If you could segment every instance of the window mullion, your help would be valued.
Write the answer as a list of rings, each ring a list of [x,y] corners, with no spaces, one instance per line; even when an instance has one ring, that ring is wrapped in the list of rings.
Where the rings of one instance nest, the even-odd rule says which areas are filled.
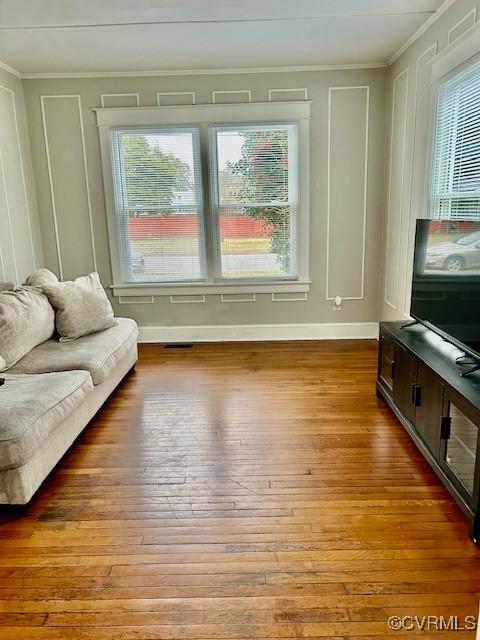
[[[207,145],[208,161],[209,183],[208,192],[210,200],[210,227],[211,249],[210,255],[211,273],[212,282],[216,282],[222,278],[220,216],[219,210],[220,206],[219,197],[218,172],[217,145],[217,141],[216,128],[207,128],[206,135]]]
[[[203,200],[203,213],[204,241],[205,260],[204,264],[206,272],[206,281],[212,284],[215,280],[215,221],[214,202],[212,196],[212,187],[211,183],[214,176],[209,163],[210,154],[209,133],[207,124],[200,125],[200,147],[202,174]]]

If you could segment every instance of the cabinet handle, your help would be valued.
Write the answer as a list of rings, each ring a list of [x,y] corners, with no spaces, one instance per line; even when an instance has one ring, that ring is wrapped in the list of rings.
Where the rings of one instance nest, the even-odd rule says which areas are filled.
[[[392,381],[395,377],[395,361],[392,361],[391,364],[391,375]]]
[[[421,386],[417,384],[412,384],[411,387],[411,402],[415,407],[419,407],[421,402]]]
[[[450,439],[451,429],[451,417],[447,416],[443,416],[445,417],[442,417],[441,426],[441,438],[442,440],[446,440]]]

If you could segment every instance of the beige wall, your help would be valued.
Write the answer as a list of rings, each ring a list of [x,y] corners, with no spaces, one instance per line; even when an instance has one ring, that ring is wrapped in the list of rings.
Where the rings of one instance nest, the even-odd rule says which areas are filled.
[[[380,287],[380,318],[389,320],[408,317],[409,312],[415,224],[416,218],[428,217],[427,203],[429,178],[427,171],[427,161],[430,155],[433,108],[430,66],[440,55],[446,56],[462,43],[462,39],[476,31],[480,48],[480,25],[477,20],[480,16],[478,0],[457,0],[454,4],[411,46],[395,62],[389,71],[387,103],[387,161],[386,184],[386,214],[383,270],[383,281]]]
[[[212,102],[212,91],[246,91],[242,93],[216,93],[216,102],[245,100],[249,90],[254,102],[268,101],[270,89],[288,89],[292,91],[272,93],[272,99],[312,99],[311,146],[311,209],[310,264],[311,290],[306,301],[272,301],[271,295],[256,295],[256,302],[221,302],[219,295],[207,295],[204,303],[172,304],[168,297],[157,297],[152,304],[115,302],[116,312],[133,317],[143,326],[333,323],[365,323],[377,321],[383,209],[385,69],[358,70],[163,77],[111,77],[84,79],[37,79],[24,81],[41,225],[47,266],[67,279],[98,268],[105,286],[112,282],[108,249],[106,220],[98,136],[93,107],[108,106],[156,105],[156,93],[194,92],[196,104]],[[162,95],[162,104],[186,103],[192,95]],[[339,294],[345,299],[342,311],[334,311],[331,298]]]
[[[22,82],[16,77],[0,68],[0,280],[21,283],[30,272],[43,264],[43,252],[41,243],[32,174],[28,132],[25,116],[25,108]]]

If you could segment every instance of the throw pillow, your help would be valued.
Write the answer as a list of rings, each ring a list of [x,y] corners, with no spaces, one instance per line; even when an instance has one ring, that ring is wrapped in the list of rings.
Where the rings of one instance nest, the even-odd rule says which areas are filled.
[[[38,269],[31,274],[30,274],[23,285],[37,287],[41,289],[45,286],[49,284],[53,284],[59,281],[57,277],[54,273],[49,270],[45,268]]]
[[[98,273],[94,272],[86,276],[80,277],[72,281],[60,282],[44,286],[43,291],[56,311],[55,324],[61,341],[73,340],[84,335],[95,333],[113,326],[116,324],[112,307],[101,284]]]
[[[4,291],[0,293],[0,372],[12,366],[37,345],[51,338],[54,331],[54,312],[47,298],[35,288],[20,287],[12,291]]]

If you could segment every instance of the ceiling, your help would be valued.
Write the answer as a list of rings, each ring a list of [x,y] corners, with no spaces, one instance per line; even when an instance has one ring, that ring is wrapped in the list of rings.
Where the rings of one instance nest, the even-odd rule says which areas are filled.
[[[0,61],[23,74],[61,74],[115,72],[196,70],[203,69],[293,67],[333,65],[354,65],[386,63],[399,48],[445,4],[444,0],[41,0],[0,0]]]

